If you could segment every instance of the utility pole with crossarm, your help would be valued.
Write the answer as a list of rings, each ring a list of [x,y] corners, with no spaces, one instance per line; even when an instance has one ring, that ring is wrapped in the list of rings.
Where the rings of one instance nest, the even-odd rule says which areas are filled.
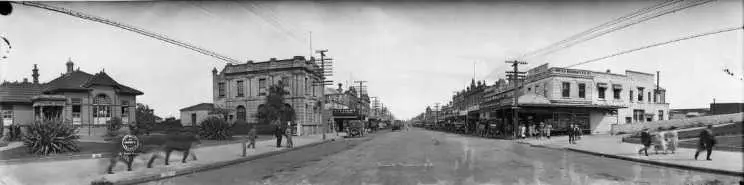
[[[518,101],[519,95],[520,84],[519,82],[525,78],[526,72],[521,72],[517,69],[519,65],[526,65],[528,62],[513,60],[515,61],[505,61],[513,66],[513,71],[506,71],[508,77],[513,83],[513,88],[514,93],[513,97],[514,99],[512,107],[513,113],[513,126],[514,134],[515,138],[519,136],[519,128],[518,130],[519,123],[519,119],[518,115],[519,111],[519,105]]]

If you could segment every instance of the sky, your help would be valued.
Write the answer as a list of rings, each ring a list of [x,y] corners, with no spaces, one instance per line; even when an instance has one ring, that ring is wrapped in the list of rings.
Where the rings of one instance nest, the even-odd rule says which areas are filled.
[[[300,1],[269,2],[197,1],[163,2],[45,2],[49,4],[80,11],[154,32],[210,50],[241,61],[261,61],[311,55],[311,50],[328,49],[327,55],[334,59],[334,83],[345,83],[366,79],[369,95],[377,98],[399,118],[412,118],[430,105],[447,103],[455,91],[461,90],[474,78],[492,84],[508,69],[504,61],[541,48],[598,25],[663,1],[587,1],[415,2],[322,2]],[[104,70],[117,81],[145,92],[137,101],[151,106],[160,117],[179,116],[178,109],[212,100],[211,69],[222,69],[225,63],[212,57],[115,27],[41,9],[15,4],[13,14],[0,17],[0,34],[11,42],[12,48],[9,58],[0,61],[0,81],[20,81],[24,78],[30,78],[33,64],[39,64],[42,83],[52,80],[65,70],[65,62],[70,59],[83,71],[94,73]],[[672,108],[706,108],[715,98],[717,102],[744,102],[742,81],[738,78],[744,73],[743,32],[739,30],[675,43],[575,67],[583,69],[624,73],[625,69],[651,73],[661,71],[661,87],[667,88],[667,100]],[[743,25],[742,2],[735,0],[720,0],[670,14],[605,35],[546,56],[529,59],[526,69],[548,62],[550,66],[564,66],[642,46],[694,34]],[[739,77],[731,77],[722,72],[727,67]]]

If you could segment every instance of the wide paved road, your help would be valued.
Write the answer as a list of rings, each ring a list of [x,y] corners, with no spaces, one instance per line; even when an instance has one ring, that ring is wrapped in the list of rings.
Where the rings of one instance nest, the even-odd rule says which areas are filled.
[[[411,131],[382,133],[367,139],[347,139],[236,165],[220,169],[149,183],[154,184],[316,184],[343,185],[372,184],[547,184],[737,184],[741,178],[673,169],[608,158],[604,158],[561,150],[529,147],[509,141],[477,138],[411,128]]]

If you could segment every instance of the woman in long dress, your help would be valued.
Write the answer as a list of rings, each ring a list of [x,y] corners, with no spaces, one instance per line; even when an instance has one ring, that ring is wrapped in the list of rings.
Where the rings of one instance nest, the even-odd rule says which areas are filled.
[[[667,142],[667,147],[666,149],[670,151],[673,155],[675,153],[676,149],[678,146],[678,140],[679,140],[677,131],[673,130],[672,130],[665,132],[665,138]]]
[[[664,134],[665,133],[662,129],[658,129],[660,130],[654,134],[654,145],[655,153],[657,154],[660,152],[658,151],[663,151],[664,154],[666,154],[666,151],[667,143],[665,139]]]

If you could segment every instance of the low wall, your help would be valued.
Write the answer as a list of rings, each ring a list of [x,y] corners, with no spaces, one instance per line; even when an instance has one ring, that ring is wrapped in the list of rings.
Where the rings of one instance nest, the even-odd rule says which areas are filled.
[[[656,130],[660,127],[665,128],[665,129],[673,126],[679,128],[684,128],[697,126],[704,125],[709,125],[734,122],[739,122],[743,120],[744,113],[737,113],[733,114],[716,115],[697,117],[681,119],[665,120],[661,121],[649,122],[636,123],[615,125],[612,126],[612,134],[625,133],[629,133],[638,132],[646,128],[652,130]]]

